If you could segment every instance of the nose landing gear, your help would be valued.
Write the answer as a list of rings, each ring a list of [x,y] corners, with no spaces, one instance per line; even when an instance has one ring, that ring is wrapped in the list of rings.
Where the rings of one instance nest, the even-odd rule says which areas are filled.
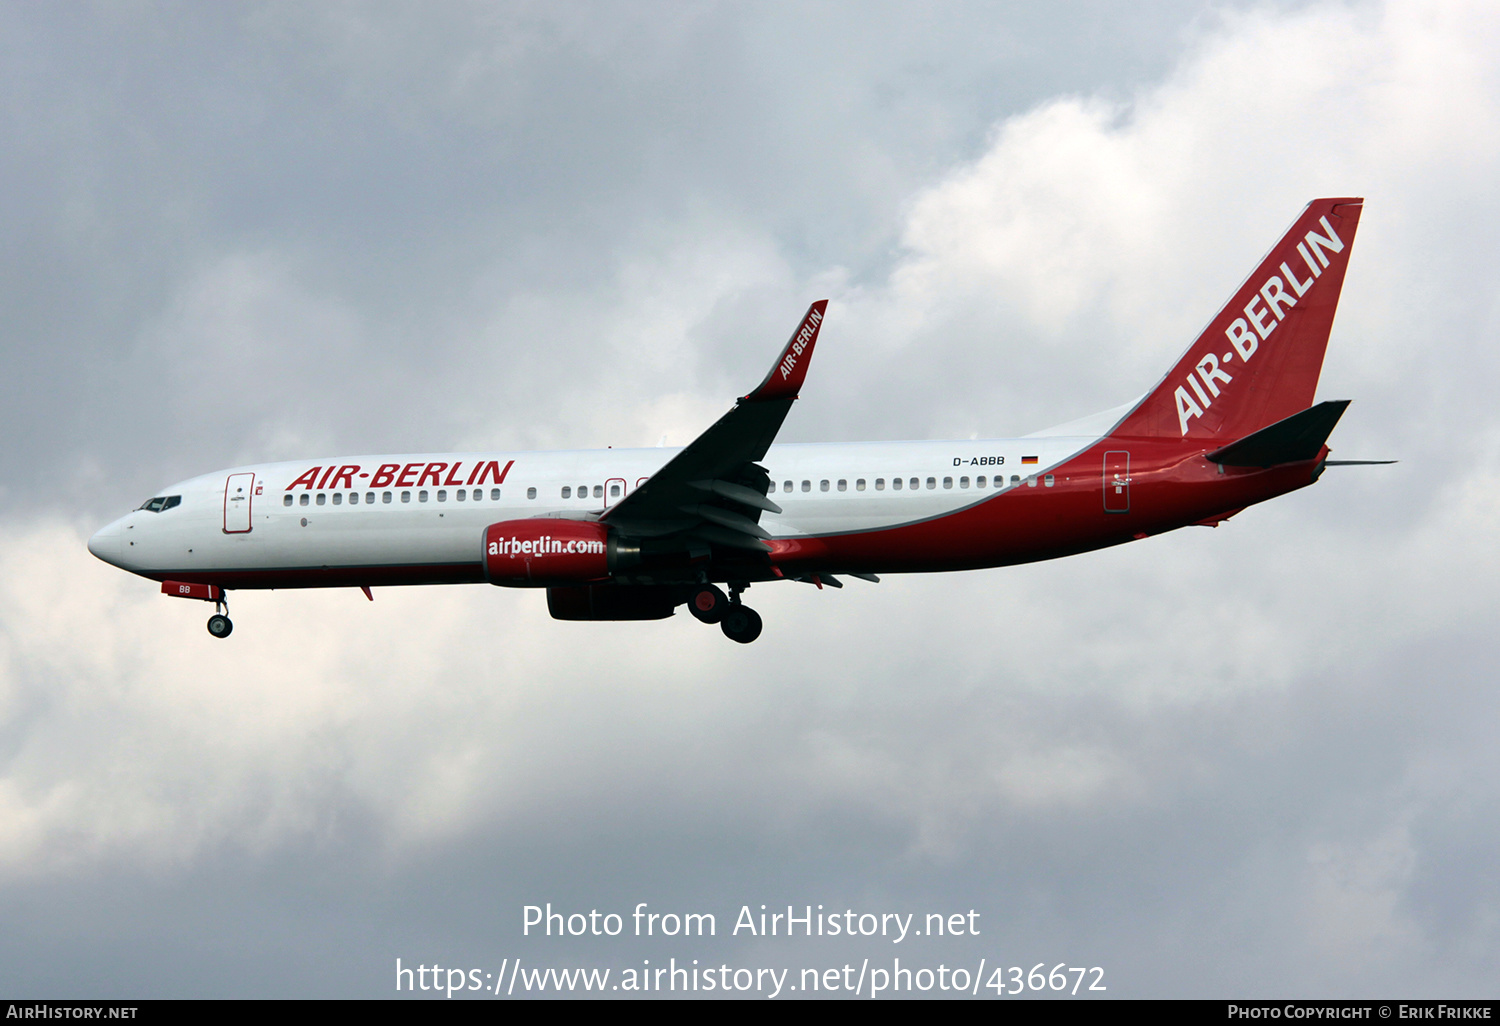
[[[228,616],[227,596],[222,590],[218,590],[215,601],[216,613],[207,620],[207,630],[213,637],[222,639],[228,637],[233,629],[233,625]]]
[[[196,582],[165,580],[162,584],[162,593],[172,597],[214,602],[216,613],[208,619],[207,629],[214,638],[224,638],[229,636],[233,628],[228,616],[227,594],[221,586]]]

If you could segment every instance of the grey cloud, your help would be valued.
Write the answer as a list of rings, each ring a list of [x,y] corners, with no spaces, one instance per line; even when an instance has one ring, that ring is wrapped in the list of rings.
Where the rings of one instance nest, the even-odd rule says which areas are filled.
[[[979,143],[994,117],[1049,90],[1099,81],[1095,62],[1106,53],[1119,83],[1133,81],[1171,59],[1182,6],[1118,26],[1133,42],[1125,48],[1025,12],[998,21],[988,6],[952,5],[939,18],[894,5],[875,11],[837,6],[683,7],[553,5],[295,8],[8,8],[3,23],[18,59],[6,65],[7,172],[5,410],[7,495],[41,489],[105,514],[175,478],[223,463],[225,451],[262,446],[276,457],[324,439],[345,449],[449,447],[494,400],[467,372],[474,359],[525,351],[534,340],[483,334],[493,308],[530,295],[550,307],[585,304],[617,278],[619,264],[725,232],[768,240],[800,275],[834,261],[865,268],[886,259],[894,215],[916,184]],[[151,335],[219,269],[249,262],[272,268],[285,289],[263,294],[278,318],[250,326],[262,351],[296,350],[273,395],[236,399],[229,387],[184,397],[177,370],[151,347]],[[765,317],[726,327],[742,348],[773,347],[809,296],[788,287]],[[349,310],[356,332],[320,340],[302,311]],[[555,337],[585,364],[602,326],[593,323]],[[209,319],[191,339],[203,360],[229,359]],[[200,402],[229,407],[223,429],[172,413]],[[507,423],[542,418],[543,408],[507,406]]]

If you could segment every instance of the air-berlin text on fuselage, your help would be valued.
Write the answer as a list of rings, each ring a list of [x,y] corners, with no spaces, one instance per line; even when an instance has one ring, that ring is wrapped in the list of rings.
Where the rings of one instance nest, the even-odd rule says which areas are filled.
[[[788,352],[779,367],[783,380],[789,378],[795,369],[798,359],[805,349],[808,342],[816,332],[822,318],[821,312],[814,310],[809,315],[804,324],[788,348]]]
[[[600,554],[606,552],[606,543],[601,540],[562,540],[545,535],[535,539],[524,540],[513,536],[509,539],[503,538],[491,541],[488,546],[487,554],[491,556],[535,556],[577,554]]]
[[[1327,236],[1310,229],[1296,247],[1311,276],[1301,281],[1287,261],[1280,263],[1281,275],[1270,275],[1244,308],[1244,317],[1236,318],[1224,331],[1234,351],[1223,354],[1223,363],[1229,364],[1236,353],[1247,364],[1284,317],[1284,310],[1292,308],[1310,289],[1330,263],[1325,251],[1336,254],[1344,250],[1344,245],[1324,215],[1319,221]],[[1202,416],[1222,391],[1220,383],[1226,386],[1234,379],[1220,365],[1220,358],[1211,352],[1203,356],[1185,380],[1192,393],[1180,384],[1174,391],[1181,433],[1185,437],[1191,419]]]
[[[466,472],[465,461],[398,464],[381,464],[372,476],[369,472],[362,472],[360,465],[313,466],[285,488],[286,492],[299,487],[306,489],[346,489],[395,487],[452,486],[482,485],[491,482],[502,485],[515,460],[510,460],[502,468],[497,461],[476,461]],[[369,478],[368,482],[354,483],[356,478]]]

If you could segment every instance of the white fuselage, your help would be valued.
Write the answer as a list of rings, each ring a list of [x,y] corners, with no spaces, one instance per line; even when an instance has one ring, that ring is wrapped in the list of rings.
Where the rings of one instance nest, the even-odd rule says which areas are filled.
[[[195,578],[217,571],[290,572],[334,568],[479,567],[483,528],[500,521],[549,516],[588,519],[603,513],[681,451],[669,448],[539,452],[381,455],[242,466],[199,476],[163,489],[162,496],[180,496],[180,503],[158,512],[140,508],[100,530],[89,543],[95,555],[121,568],[156,579],[185,574]],[[1054,467],[1097,440],[1097,436],[1050,436],[999,440],[773,445],[762,462],[774,481],[769,496],[784,512],[763,515],[760,524],[776,539],[874,530],[938,517],[1016,487],[1036,487]],[[265,586],[296,586],[291,578]]]

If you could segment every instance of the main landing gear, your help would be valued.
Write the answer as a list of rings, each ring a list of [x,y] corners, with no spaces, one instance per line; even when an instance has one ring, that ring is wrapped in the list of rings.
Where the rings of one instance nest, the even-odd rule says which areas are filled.
[[[763,626],[761,617],[751,608],[735,601],[728,609],[720,623],[721,629],[727,638],[742,644],[751,643],[759,637]]]
[[[722,590],[711,584],[704,583],[695,588],[689,599],[688,606],[693,616],[705,624],[713,624],[722,621],[731,604],[729,599]]]
[[[233,629],[233,625],[228,616],[227,598],[221,590],[220,596],[216,601],[216,613],[207,620],[207,630],[213,637],[222,639],[228,637]]]
[[[740,595],[749,584],[731,585],[729,597],[715,585],[704,582],[695,587],[689,598],[688,607],[694,617],[706,624],[718,623],[726,637],[741,644],[747,644],[757,639],[761,633],[763,624],[759,615],[740,601]]]

